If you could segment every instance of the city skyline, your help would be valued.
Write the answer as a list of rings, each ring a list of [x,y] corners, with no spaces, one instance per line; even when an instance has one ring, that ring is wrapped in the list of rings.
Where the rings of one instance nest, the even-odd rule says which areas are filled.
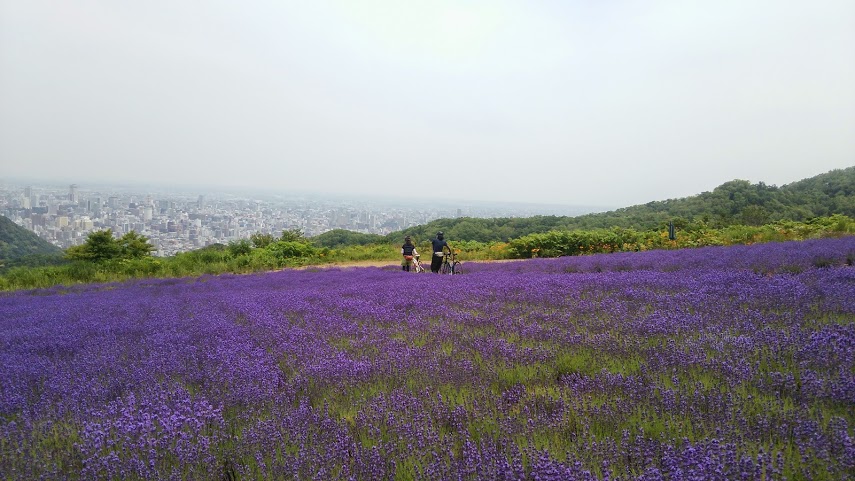
[[[0,179],[0,211],[14,222],[34,232],[44,239],[63,249],[83,243],[91,232],[110,228],[117,237],[132,231],[147,237],[155,247],[155,256],[168,256],[214,244],[222,244],[247,238],[256,233],[277,235],[286,230],[299,230],[310,237],[335,229],[382,235],[429,222],[439,218],[474,217],[518,217],[551,213],[565,215],[581,215],[595,210],[565,206],[536,206],[521,204],[459,203],[449,200],[430,203],[403,203],[390,200],[328,195],[270,194],[202,190],[154,189],[150,186],[124,186],[20,182]]]

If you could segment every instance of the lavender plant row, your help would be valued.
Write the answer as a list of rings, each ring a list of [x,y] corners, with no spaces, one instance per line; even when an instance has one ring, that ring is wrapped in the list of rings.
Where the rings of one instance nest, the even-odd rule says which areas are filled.
[[[465,265],[465,276],[410,275],[394,267],[287,271],[257,275],[155,280],[22,292],[0,296],[0,476],[4,479],[332,479],[502,480],[855,479],[855,241],[855,237],[804,242],[618,254]]]

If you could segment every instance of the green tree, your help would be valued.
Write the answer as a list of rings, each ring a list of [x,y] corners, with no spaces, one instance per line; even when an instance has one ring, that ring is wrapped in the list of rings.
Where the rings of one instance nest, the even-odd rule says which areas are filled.
[[[239,239],[241,240],[229,242],[228,247],[229,253],[234,257],[238,257],[244,255],[250,254],[252,249],[252,245],[249,240],[245,239]]]
[[[111,229],[107,229],[90,233],[85,243],[66,250],[66,257],[73,260],[85,260],[89,261],[100,262],[120,257],[122,252],[122,248],[119,242],[114,237]]]
[[[760,226],[766,224],[770,218],[768,212],[764,207],[757,205],[748,205],[742,210],[741,217],[743,224],[751,226]]]
[[[251,235],[250,239],[254,247],[259,248],[264,248],[266,247],[275,241],[274,237],[270,234],[263,234],[258,232]]]
[[[355,246],[384,243],[385,237],[377,234],[368,234],[351,231],[343,229],[335,229],[311,238],[312,243],[321,247],[336,248],[344,246]]]
[[[301,242],[305,241],[303,231],[295,228],[296,229],[283,230],[280,240],[286,242]]]
[[[305,242],[289,241],[278,241],[269,245],[266,249],[271,252],[277,257],[282,258],[290,258],[311,257],[317,255],[318,251],[316,248]]]
[[[147,238],[132,230],[120,238],[118,242],[120,246],[120,258],[137,259],[148,257],[152,254],[150,253],[155,250],[154,246],[149,243]]]

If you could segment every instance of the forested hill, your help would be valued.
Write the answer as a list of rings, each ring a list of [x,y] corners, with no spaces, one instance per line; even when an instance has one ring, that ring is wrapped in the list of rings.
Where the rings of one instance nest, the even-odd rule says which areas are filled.
[[[4,264],[31,256],[46,256],[55,255],[61,252],[59,248],[42,239],[32,232],[24,228],[19,226],[4,216],[0,216],[0,264]]]
[[[685,198],[656,201],[608,212],[573,217],[553,216],[539,216],[523,218],[470,218],[440,219],[385,236],[362,234],[340,230],[332,231],[313,238],[316,244],[328,247],[390,242],[397,243],[406,235],[413,235],[418,241],[430,238],[439,230],[444,231],[449,240],[473,240],[481,242],[505,241],[534,233],[555,230],[583,230],[618,227],[646,230],[661,228],[672,220],[680,228],[701,224],[716,228],[739,224],[755,226],[782,220],[804,221],[814,217],[842,214],[855,218],[855,165],[778,187],[760,182],[756,184],[743,180],[735,180],[722,184],[712,191]]]
[[[651,202],[614,211],[571,218],[570,226],[585,229],[589,228],[628,227],[640,229],[658,228],[672,219],[677,223],[692,223],[703,222],[712,227],[718,228],[737,224],[757,226],[781,220],[804,221],[815,217],[839,214],[855,216],[855,167],[847,167],[779,187],[767,185],[762,182],[752,184],[744,180],[735,180],[722,184],[712,191],[685,198]]]

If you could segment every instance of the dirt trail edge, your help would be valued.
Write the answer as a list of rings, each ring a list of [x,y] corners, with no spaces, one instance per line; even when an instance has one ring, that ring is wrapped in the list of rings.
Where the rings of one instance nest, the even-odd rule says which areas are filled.
[[[365,267],[384,267],[393,266],[400,267],[400,261],[388,260],[384,261],[380,260],[366,260],[364,261],[354,261],[336,262],[325,264],[310,265],[283,269],[284,270],[294,269],[298,270],[313,269],[336,268]],[[502,259],[500,260],[477,260],[465,261],[465,263],[484,263],[507,262],[514,262],[523,261],[527,259]],[[428,271],[430,263],[422,260],[422,264]]]

